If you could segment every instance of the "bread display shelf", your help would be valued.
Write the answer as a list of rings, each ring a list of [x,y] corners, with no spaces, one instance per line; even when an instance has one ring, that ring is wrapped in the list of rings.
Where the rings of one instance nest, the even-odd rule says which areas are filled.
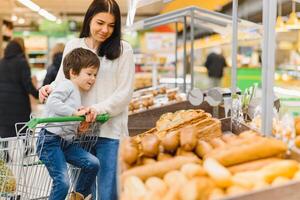
[[[248,192],[243,194],[230,197],[223,198],[220,200],[274,200],[299,200],[300,198],[300,194],[299,190],[300,186],[300,181],[290,181],[290,182],[280,186],[274,186]],[[246,130],[251,130],[249,127],[244,124],[233,123],[232,126],[232,133],[237,134],[238,134]],[[229,131],[230,133],[231,120],[230,118],[226,118],[221,120],[222,126],[222,131],[224,132]],[[292,159],[298,161],[300,161],[300,150],[296,149],[292,149],[292,150],[290,155],[285,155],[287,156],[286,158]]]
[[[300,186],[300,181],[296,181],[290,180],[289,182],[282,185],[278,186],[267,187],[263,189],[258,189],[241,194],[243,195],[238,195],[226,197],[223,197],[222,200],[251,200],[249,199],[262,200],[270,199],[287,200],[285,199],[293,200],[300,199],[300,192],[297,191]],[[162,177],[163,175],[158,173],[162,173],[161,168],[165,169],[164,173],[170,170],[182,169],[182,168],[186,162],[193,163],[201,163],[201,160],[192,160],[194,157],[188,157],[191,161],[187,160],[187,157],[182,157],[178,156],[170,160],[165,160],[164,163],[157,162],[157,166],[155,165],[148,165],[146,164],[139,167],[138,170],[129,170],[127,174],[126,173],[122,174],[121,180],[125,180],[126,177],[130,177],[133,174],[141,178],[145,183],[147,187],[158,180],[154,178],[150,180],[146,177]],[[243,124],[237,123],[232,123],[230,118],[220,120],[223,133],[233,133],[237,135],[243,132],[251,129],[247,126]],[[300,154],[298,149],[292,150],[290,155],[285,155],[285,158],[300,161]],[[205,182],[208,186],[210,183],[208,179],[203,178],[198,180],[197,181],[197,188],[201,191],[199,184]],[[136,191],[138,184],[135,180],[128,179],[128,181],[132,181],[133,191]],[[198,124],[196,120],[190,119],[189,125],[201,124],[201,120]],[[156,134],[157,132],[156,127],[146,132],[146,134],[152,133]],[[179,125],[171,128],[172,132],[177,131],[177,129],[184,128]],[[271,158],[265,162],[269,164],[278,158]],[[208,123],[206,120],[214,120],[208,117],[208,119],[202,119],[202,122]],[[174,177],[181,178],[177,174],[172,174],[173,179]],[[235,164],[235,168],[227,168],[230,170],[238,170]],[[163,180],[169,182],[165,175]],[[202,191],[206,191],[205,186]],[[154,188],[159,189],[158,186]],[[143,134],[139,135],[142,137]],[[211,145],[213,143],[210,141]],[[203,127],[199,126],[203,129]],[[238,137],[242,137],[242,135]],[[170,189],[168,193],[171,191]]]
[[[156,121],[158,121],[161,115],[165,114],[163,113],[174,112],[180,110],[197,109],[201,109],[208,113],[212,114],[213,112],[213,107],[210,106],[207,102],[203,102],[200,106],[195,106],[191,105],[188,101],[181,101],[183,102],[178,102],[173,104],[167,105],[165,105],[161,107],[151,108],[147,110],[129,115],[128,124],[129,132],[130,136],[134,136],[151,129],[156,126]],[[224,110],[221,106],[218,110],[219,110],[218,114],[219,118],[225,117],[224,116]]]
[[[252,191],[241,195],[237,195],[232,197],[223,198],[222,200],[274,200],[299,200],[300,198],[300,194],[299,190],[300,186],[300,181],[291,181],[283,185],[278,186],[274,186],[263,189]],[[300,151],[298,150],[293,149],[290,155],[286,158],[289,158],[295,160],[300,161]]]

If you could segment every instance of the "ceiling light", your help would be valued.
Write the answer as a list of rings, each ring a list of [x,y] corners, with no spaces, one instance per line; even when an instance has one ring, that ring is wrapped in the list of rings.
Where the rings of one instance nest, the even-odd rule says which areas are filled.
[[[40,10],[40,7],[36,4],[30,0],[18,0],[18,1],[30,9],[36,12]]]
[[[21,3],[30,9],[35,12],[37,12],[42,16],[46,18],[48,20],[52,21],[56,21],[56,16],[55,16],[44,9],[40,8],[40,6],[39,6],[30,0],[17,0]]]
[[[18,17],[15,15],[14,14],[11,18],[12,21],[14,22],[18,20]]]
[[[18,20],[18,24],[24,24],[25,23],[25,19],[23,18],[19,18]]]
[[[38,12],[40,15],[51,21],[56,21],[57,18],[52,14],[47,11],[43,9],[40,9]]]

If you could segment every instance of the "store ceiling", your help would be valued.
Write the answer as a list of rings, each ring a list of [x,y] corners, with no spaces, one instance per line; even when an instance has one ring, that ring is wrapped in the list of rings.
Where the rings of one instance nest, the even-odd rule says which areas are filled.
[[[84,13],[88,7],[92,0],[34,0],[32,1],[41,7],[41,8],[45,9],[50,12],[56,16],[60,16],[63,18],[78,20],[82,20]],[[13,14],[19,17],[25,18],[26,20],[31,19],[37,20],[38,19],[43,19],[38,14],[33,12],[21,4],[16,0],[0,0],[0,16],[6,19],[10,19]],[[139,19],[159,14],[163,6],[163,2],[158,2],[146,7],[138,9],[136,15],[137,19]],[[122,15],[125,19],[127,15],[127,0],[117,0],[120,6]]]
[[[164,4],[163,1],[159,1],[151,5],[138,9],[136,15],[135,20],[139,20],[145,18],[156,15],[163,12],[167,12],[184,7],[191,5],[195,5],[204,8],[208,9],[215,10],[220,8],[232,0],[215,0],[211,1],[193,0],[173,0],[168,3]],[[56,16],[60,16],[61,18],[77,20],[81,20],[88,6],[92,0],[31,0],[42,8],[50,12]],[[10,19],[13,14],[26,20],[27,25],[31,23],[31,21],[36,21],[44,19],[37,14],[31,11],[25,7],[16,0],[0,0],[0,16],[6,19]],[[123,24],[126,20],[125,19],[127,15],[127,4],[128,0],[115,0],[120,4],[121,11],[123,18]],[[19,25],[16,22],[15,25]]]

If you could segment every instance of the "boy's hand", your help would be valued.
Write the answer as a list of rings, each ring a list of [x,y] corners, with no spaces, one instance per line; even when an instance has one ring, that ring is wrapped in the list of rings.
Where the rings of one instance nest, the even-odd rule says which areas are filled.
[[[85,133],[89,130],[91,123],[84,121],[82,121],[79,126],[78,129],[78,133],[81,135]]]

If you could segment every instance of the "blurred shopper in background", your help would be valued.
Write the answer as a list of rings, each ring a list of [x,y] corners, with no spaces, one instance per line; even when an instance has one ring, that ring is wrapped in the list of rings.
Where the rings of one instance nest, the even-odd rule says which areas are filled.
[[[15,123],[20,122],[25,122],[29,121],[31,110],[30,102],[28,93],[32,95],[36,98],[38,98],[38,91],[33,85],[31,78],[31,74],[29,65],[26,58],[25,51],[24,41],[19,38],[14,39],[8,43],[4,51],[4,57],[0,61],[0,137],[3,138],[12,137],[16,136]],[[7,143],[3,145],[7,148]]]
[[[36,98],[38,98],[38,91],[33,85],[31,79],[31,74],[29,65],[26,59],[24,46],[22,40],[18,39],[19,40],[13,40],[9,42],[4,51],[4,58],[0,62],[0,137],[12,137],[16,135],[14,125],[18,122],[27,122],[29,119],[31,111],[30,103],[28,94],[32,94]]]
[[[205,64],[204,64],[208,71],[209,81],[209,86],[212,87],[220,87],[221,85],[221,80],[223,76],[223,70],[226,66],[226,62],[224,57],[221,52],[211,52],[207,57]]]
[[[95,86],[88,92],[82,93],[82,100],[83,106],[90,106],[99,114],[108,113],[111,117],[109,121],[101,125],[98,135],[98,139],[93,150],[100,163],[100,169],[97,176],[97,200],[117,200],[117,159],[119,143],[119,139],[123,136],[128,135],[128,105],[131,99],[133,91],[135,67],[133,57],[133,50],[129,43],[121,40],[121,15],[119,7],[115,0],[94,0],[89,7],[85,15],[81,32],[80,37],[72,40],[67,43],[64,51],[64,55],[76,48],[82,47],[93,51],[98,55],[101,63],[101,67],[97,76]],[[44,102],[55,85],[55,82],[64,80],[65,78],[61,66],[55,81],[51,85],[45,86],[40,89],[40,101]]]
[[[46,85],[51,84],[55,79],[61,64],[62,60],[63,53],[65,45],[62,43],[57,43],[53,48],[51,54],[51,61],[52,61],[51,65],[47,67],[47,72],[43,82],[43,86]]]

